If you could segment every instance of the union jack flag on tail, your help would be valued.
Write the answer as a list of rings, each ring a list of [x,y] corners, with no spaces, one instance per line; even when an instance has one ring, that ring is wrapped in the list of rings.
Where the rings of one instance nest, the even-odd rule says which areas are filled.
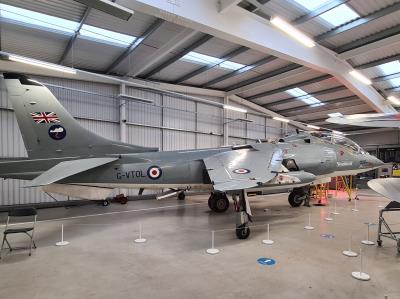
[[[59,123],[60,121],[60,120],[55,112],[32,112],[34,113],[30,113],[35,123]]]

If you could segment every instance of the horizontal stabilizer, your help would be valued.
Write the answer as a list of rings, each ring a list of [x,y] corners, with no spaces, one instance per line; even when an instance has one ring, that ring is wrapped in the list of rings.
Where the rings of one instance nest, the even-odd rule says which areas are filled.
[[[214,189],[220,191],[229,191],[247,189],[260,186],[276,177],[277,173],[281,167],[282,159],[282,151],[274,145],[270,144],[255,144],[249,149],[242,149],[225,152],[214,155],[203,160],[206,166],[208,173],[213,184]]]
[[[67,161],[62,162],[51,168],[37,177],[33,180],[27,185],[24,187],[35,187],[48,185],[85,171],[107,164],[114,161],[118,160],[118,158],[90,158],[86,159],[82,159]]]
[[[392,201],[400,202],[400,178],[383,178],[379,179],[375,179],[371,180],[367,183],[370,188],[376,192],[384,196]]]

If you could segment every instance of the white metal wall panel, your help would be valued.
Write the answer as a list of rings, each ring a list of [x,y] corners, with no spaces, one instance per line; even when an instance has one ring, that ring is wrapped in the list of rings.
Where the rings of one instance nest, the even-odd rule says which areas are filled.
[[[212,135],[199,134],[198,133],[196,143],[197,141],[197,147],[198,149],[205,148],[210,148],[221,147],[223,144],[223,138],[222,136]]]
[[[249,115],[248,118],[254,122],[250,123],[247,123],[247,137],[253,139],[265,139],[266,135],[265,122],[265,118],[261,116],[253,115]]]
[[[163,126],[173,128],[196,131],[195,114],[195,110],[196,106],[194,102],[176,98],[168,96],[163,96]],[[168,109],[172,107],[174,109]]]
[[[164,130],[163,137],[163,150],[165,151],[169,151],[179,149],[193,149],[195,148],[196,138],[196,134],[188,132],[177,131],[169,130]]]
[[[132,125],[128,125],[127,130],[127,142],[131,144],[148,147],[156,147],[160,149],[162,148],[162,130],[160,129],[147,127],[143,127]]]
[[[198,102],[197,107],[197,131],[210,133],[217,134],[223,134],[223,109],[204,104]]]
[[[135,89],[131,87],[126,87],[126,92],[128,95],[153,101],[153,104],[142,103],[133,101],[127,101],[127,122],[137,123],[156,126],[161,126],[162,116],[161,99],[161,95],[148,91],[141,90]]]

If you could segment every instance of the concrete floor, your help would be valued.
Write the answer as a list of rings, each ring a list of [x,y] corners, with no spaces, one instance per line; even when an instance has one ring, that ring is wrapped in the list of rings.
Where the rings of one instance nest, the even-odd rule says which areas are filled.
[[[179,202],[174,199],[159,201],[137,201],[122,205],[114,204],[109,207],[89,206],[40,210],[36,234],[37,248],[30,258],[25,250],[9,254],[3,251],[3,259],[0,265],[0,298],[217,298],[400,298],[400,258],[393,240],[384,240],[383,247],[361,245],[360,241],[366,238],[366,222],[377,222],[379,202],[387,203],[370,191],[362,191],[358,202],[359,212],[352,212],[353,203],[348,203],[342,193],[337,201],[337,209],[341,214],[334,217],[333,222],[323,220],[333,208],[333,199],[328,207],[290,208],[287,202],[287,195],[279,195],[251,198],[255,226],[248,240],[237,240],[232,230],[226,230],[234,227],[235,216],[231,209],[223,214],[210,213],[204,196],[187,197],[186,202]],[[354,250],[364,249],[365,271],[372,276],[369,282],[357,281],[351,277],[351,272],[359,270],[359,258],[349,258],[342,255],[342,251],[348,248],[349,233],[353,233],[353,246]],[[221,250],[220,254],[212,256],[205,253],[211,242],[211,230],[225,230],[216,232],[215,247]],[[65,239],[71,243],[64,247],[56,247],[55,243],[60,240],[60,229],[63,222],[65,229]],[[272,245],[263,245],[261,241],[267,237],[265,223],[271,224],[271,238],[276,242]],[[276,259],[276,266],[263,266],[256,262],[261,256]],[[143,237],[148,239],[146,243],[137,244],[132,241],[138,237],[139,222],[143,227]],[[399,231],[400,216],[394,213],[387,220]],[[307,224],[309,212],[315,230],[307,231],[302,228]],[[334,239],[325,239],[320,236],[324,233],[334,233]],[[371,239],[376,240],[376,225],[371,230]],[[22,245],[20,237],[13,244]],[[98,213],[110,214],[86,217]],[[65,217],[77,217],[69,219],[53,220]]]

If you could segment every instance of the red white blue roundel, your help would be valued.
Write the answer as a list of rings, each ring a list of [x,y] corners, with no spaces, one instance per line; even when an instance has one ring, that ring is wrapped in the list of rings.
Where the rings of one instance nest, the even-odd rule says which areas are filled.
[[[147,174],[149,178],[155,180],[161,177],[162,173],[162,169],[160,167],[156,166],[152,166],[148,168]]]
[[[245,174],[250,173],[250,170],[248,169],[243,168],[239,168],[234,170],[233,169],[233,173],[240,174]]]

